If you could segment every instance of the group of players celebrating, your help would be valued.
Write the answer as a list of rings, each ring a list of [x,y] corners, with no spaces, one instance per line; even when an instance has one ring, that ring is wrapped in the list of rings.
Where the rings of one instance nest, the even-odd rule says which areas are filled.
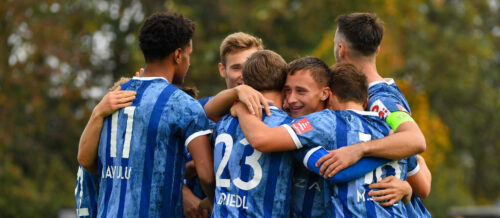
[[[80,140],[78,159],[80,165],[75,193],[78,217],[105,217],[254,217],[431,217],[419,198],[429,196],[431,175],[422,157],[417,154],[426,150],[425,138],[412,118],[409,105],[393,79],[381,78],[376,67],[376,60],[383,34],[383,24],[374,13],[354,13],[342,15],[336,19],[337,27],[334,39],[334,53],[337,63],[330,67],[319,58],[306,57],[287,62],[277,53],[264,49],[260,38],[241,32],[230,34],[221,42],[219,73],[226,81],[227,89],[212,97],[196,100],[175,85],[181,85],[190,65],[190,56],[193,50],[192,39],[195,28],[194,22],[178,14],[161,12],[147,18],[140,30],[139,43],[145,58],[145,69],[132,78],[119,81],[94,109]]]

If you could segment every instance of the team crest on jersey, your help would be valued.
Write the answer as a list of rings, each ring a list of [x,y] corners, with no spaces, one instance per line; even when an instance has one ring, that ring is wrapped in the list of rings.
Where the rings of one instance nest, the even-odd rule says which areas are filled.
[[[298,135],[300,135],[309,131],[313,129],[312,125],[309,122],[307,118],[304,118],[298,121],[293,124],[292,125],[292,126]]]
[[[370,108],[370,111],[377,112],[379,117],[383,120],[385,120],[390,113],[390,112],[380,100],[376,100],[372,105]]]

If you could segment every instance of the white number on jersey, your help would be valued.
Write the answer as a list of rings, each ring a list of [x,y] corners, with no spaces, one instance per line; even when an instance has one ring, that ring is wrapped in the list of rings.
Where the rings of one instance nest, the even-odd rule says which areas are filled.
[[[245,159],[245,164],[251,167],[254,173],[253,177],[250,181],[246,182],[242,181],[240,178],[236,178],[233,182],[236,187],[243,190],[249,190],[255,188],[260,182],[262,178],[262,168],[258,161],[262,154],[260,151],[254,150],[252,154]],[[221,178],[221,176],[228,163],[231,153],[233,145],[233,140],[231,135],[225,133],[217,136],[215,144],[222,143],[226,145],[223,157],[218,168],[216,172],[216,186],[221,187],[230,187],[230,179]],[[249,146],[247,139],[243,139],[239,142],[244,146]]]
[[[132,130],[134,118],[134,113],[136,108],[134,106],[130,106],[125,108],[124,107],[124,112],[127,116],[127,123],[123,148],[122,154],[122,158],[129,158],[130,149],[130,145],[132,134]],[[116,112],[112,114],[111,132],[110,145],[110,157],[114,157],[113,158],[117,156],[117,129],[118,117],[119,111],[116,111]]]

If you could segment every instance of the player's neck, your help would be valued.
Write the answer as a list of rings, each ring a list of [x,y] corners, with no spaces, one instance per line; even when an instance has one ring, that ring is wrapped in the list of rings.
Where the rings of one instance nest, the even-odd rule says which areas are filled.
[[[376,61],[374,60],[363,60],[365,61],[360,61],[356,64],[359,69],[362,70],[367,78],[368,83],[373,83],[371,82],[379,81],[383,80],[383,77],[379,75],[378,70],[377,72]]]
[[[337,110],[354,110],[363,111],[364,109],[363,105],[359,103],[350,101],[348,102],[338,103],[335,107],[334,109]]]
[[[141,75],[144,77],[162,77],[166,79],[171,83],[175,72],[174,73],[174,68],[170,65],[166,59],[165,60],[159,61],[155,61],[150,63],[146,63],[144,73]]]
[[[273,101],[273,105],[274,105],[279,108],[282,109],[283,101],[283,95],[281,92],[273,91],[265,91],[261,93],[263,94],[262,95],[269,100]]]

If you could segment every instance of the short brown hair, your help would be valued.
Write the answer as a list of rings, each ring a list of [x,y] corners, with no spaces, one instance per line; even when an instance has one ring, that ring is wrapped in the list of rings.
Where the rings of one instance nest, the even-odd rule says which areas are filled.
[[[364,104],[368,96],[368,84],[367,79],[363,72],[353,65],[349,63],[337,63],[331,67],[332,74],[331,81],[329,85],[331,90],[338,98],[342,102],[347,102],[352,101],[358,103]]]
[[[327,64],[322,60],[316,57],[308,56],[310,57],[304,57],[293,61],[289,63],[288,68],[288,75],[294,75],[296,71],[303,70],[308,70],[311,72],[312,76],[317,83],[321,86],[327,86],[331,78],[330,74],[331,74],[330,70]]]
[[[221,62],[225,67],[226,63],[226,55],[231,53],[249,49],[254,47],[258,49],[259,50],[263,50],[263,44],[261,39],[253,36],[249,34],[241,32],[237,32],[229,35],[225,38],[221,44],[220,49],[220,54]]]
[[[283,58],[278,54],[270,50],[262,50],[254,53],[249,57],[242,71],[243,79],[244,83],[259,91],[282,91],[283,87],[285,83],[287,73],[287,64]]]
[[[336,20],[339,33],[343,34],[347,40],[351,43],[352,48],[366,56],[374,54],[379,46],[383,37],[384,28],[383,26],[383,22],[379,19],[375,13],[352,13],[339,16]]]

